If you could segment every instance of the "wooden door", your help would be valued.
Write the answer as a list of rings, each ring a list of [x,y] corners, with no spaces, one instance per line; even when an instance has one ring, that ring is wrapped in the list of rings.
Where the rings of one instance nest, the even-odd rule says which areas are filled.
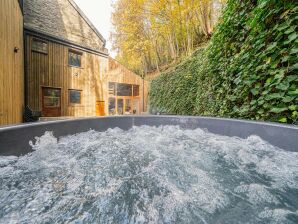
[[[61,89],[59,88],[43,87],[42,90],[42,115],[46,117],[57,117],[61,116]]]
[[[96,115],[99,116],[105,116],[105,102],[103,101],[97,101],[96,104]]]

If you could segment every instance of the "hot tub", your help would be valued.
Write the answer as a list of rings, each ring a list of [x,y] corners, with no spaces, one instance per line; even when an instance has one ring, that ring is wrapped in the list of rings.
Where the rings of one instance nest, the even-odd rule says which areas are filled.
[[[298,128],[294,126],[250,121],[200,117],[170,116],[121,116],[35,123],[0,128],[0,223],[184,223],[298,223]]]

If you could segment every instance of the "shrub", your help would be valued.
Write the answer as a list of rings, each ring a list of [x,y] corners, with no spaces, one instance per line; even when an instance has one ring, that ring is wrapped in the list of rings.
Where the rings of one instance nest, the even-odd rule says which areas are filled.
[[[166,112],[176,114],[216,116],[285,122],[297,124],[298,110],[298,1],[294,0],[281,1],[277,0],[263,0],[255,1],[229,0],[220,21],[206,49],[195,52],[195,54],[171,71],[164,73],[152,82],[150,96],[150,106],[158,110],[162,109]]]

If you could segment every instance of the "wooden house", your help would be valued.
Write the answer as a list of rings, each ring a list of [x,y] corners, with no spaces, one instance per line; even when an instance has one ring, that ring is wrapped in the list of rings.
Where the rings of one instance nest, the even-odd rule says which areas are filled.
[[[24,67],[23,34],[23,24],[22,1],[14,0],[0,0],[0,125],[14,124],[22,122],[22,117],[24,105],[24,72],[23,65]]]
[[[73,116],[77,117],[131,114],[139,114],[147,109],[148,83],[138,76],[110,57],[105,46],[106,41],[75,3],[71,0],[0,0],[0,50],[0,125],[19,123],[23,122],[24,105],[44,117],[69,117]]]
[[[97,115],[104,115],[104,109],[95,107],[105,106],[99,102],[104,102],[104,81],[107,75],[108,63],[108,52],[105,46],[105,40],[75,3],[71,0],[24,0],[24,20],[25,48],[26,104],[34,111],[41,111],[42,116],[47,117],[72,116],[82,117],[83,116],[95,116],[96,111],[102,113]]]
[[[128,69],[112,58],[110,56],[109,60],[108,75],[107,77],[108,91],[105,91],[109,94],[106,99],[107,104],[106,113],[110,115],[117,114],[117,115],[130,114],[140,114],[143,112],[147,111],[148,91],[148,87],[149,85],[147,81]]]
[[[47,117],[72,116],[80,117],[89,116],[95,116],[130,114],[139,114],[147,109],[144,101],[147,100],[147,82],[108,56],[108,52],[105,46],[105,40],[75,3],[71,0],[25,0],[24,5],[25,53],[26,97],[26,103],[33,111],[41,111],[42,116]],[[121,89],[127,89],[131,92],[125,93],[121,92]],[[113,86],[116,95],[111,95],[112,87]]]

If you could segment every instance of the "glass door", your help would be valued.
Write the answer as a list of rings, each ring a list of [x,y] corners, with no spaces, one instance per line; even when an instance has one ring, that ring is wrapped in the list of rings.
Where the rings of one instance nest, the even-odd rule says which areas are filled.
[[[124,111],[124,100],[120,98],[120,100],[118,97],[117,102],[117,114],[119,115],[123,115]]]
[[[133,102],[133,114],[140,114],[140,110],[139,99],[134,99]]]
[[[109,99],[109,115],[115,115],[116,113],[116,102],[115,98],[111,97]]]
[[[124,114],[127,115],[128,115],[132,114],[132,110],[131,99],[125,99],[125,103],[124,107],[125,105],[125,110]]]

